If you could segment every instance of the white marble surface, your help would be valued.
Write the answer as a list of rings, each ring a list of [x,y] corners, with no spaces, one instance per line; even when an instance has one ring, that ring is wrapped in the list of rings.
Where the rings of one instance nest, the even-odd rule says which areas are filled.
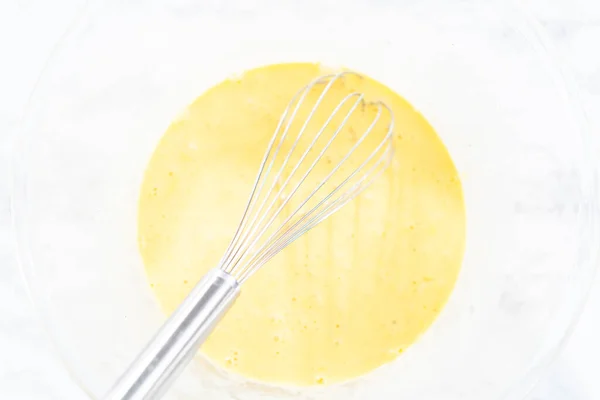
[[[63,369],[30,305],[16,262],[10,229],[9,190],[9,177],[10,139],[40,70],[54,45],[86,0],[2,0],[0,4],[0,138],[0,399],[74,399],[85,398]],[[522,0],[524,4],[544,25],[562,57],[569,63],[582,90],[582,98],[594,127],[600,127],[600,3],[596,0]],[[589,302],[569,343],[531,396],[531,400],[600,400],[600,383],[597,372],[600,355],[600,344],[597,339],[600,335],[600,274],[598,274]]]

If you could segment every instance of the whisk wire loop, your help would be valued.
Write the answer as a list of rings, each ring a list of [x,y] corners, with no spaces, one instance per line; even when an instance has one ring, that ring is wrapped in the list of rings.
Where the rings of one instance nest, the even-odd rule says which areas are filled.
[[[391,162],[393,153],[392,138],[394,126],[394,117],[390,107],[380,101],[366,103],[364,93],[352,92],[341,99],[322,123],[314,129],[308,129],[333,85],[348,74],[359,75],[348,71],[317,78],[296,93],[282,114],[263,158],[240,223],[218,267],[235,277],[241,284],[284,248],[338,210],[372,184]],[[374,107],[377,111],[371,122],[343,156],[307,194],[293,208],[290,202],[298,193],[320,162],[326,157],[333,143],[346,128],[351,119],[359,109],[364,112],[367,107]],[[385,111],[389,114],[389,122],[380,141],[364,160],[320,199],[316,197],[342,169],[359,147],[364,145],[379,123]],[[291,127],[312,90],[319,85],[325,85],[294,137]],[[289,163],[302,140],[308,134],[312,135],[294,165]],[[332,132],[322,147],[317,149],[317,145],[329,128]],[[292,142],[286,154],[282,153],[286,139]],[[276,166],[275,162],[278,156],[284,156],[280,166]],[[282,213],[290,206],[293,210],[282,218]],[[342,118],[337,126],[330,127],[336,118]],[[305,167],[299,178],[295,175]],[[308,160],[310,154],[316,154],[312,160]]]

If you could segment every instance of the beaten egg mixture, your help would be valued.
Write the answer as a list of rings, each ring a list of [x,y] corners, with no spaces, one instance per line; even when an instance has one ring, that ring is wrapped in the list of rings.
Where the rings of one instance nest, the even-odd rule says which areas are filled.
[[[399,95],[377,81],[364,77],[330,88],[342,95],[359,90],[370,98],[384,100],[395,114],[394,144],[395,150],[391,167],[370,189],[284,250],[244,284],[239,299],[200,350],[216,364],[243,376],[264,382],[305,386],[332,383],[355,378],[395,359],[423,333],[437,317],[455,285],[465,246],[465,213],[462,190],[457,171],[443,143],[423,116]],[[198,97],[168,129],[153,154],[145,174],[139,207],[139,244],[150,285],[166,314],[172,312],[202,276],[218,264],[237,227],[265,149],[285,107],[295,93],[314,78],[328,72],[318,64],[298,63],[266,66],[247,71],[241,76],[223,81]]]

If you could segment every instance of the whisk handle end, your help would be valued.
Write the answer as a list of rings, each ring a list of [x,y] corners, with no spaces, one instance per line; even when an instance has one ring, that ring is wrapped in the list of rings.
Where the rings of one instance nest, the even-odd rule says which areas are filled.
[[[240,289],[239,284],[233,276],[216,268],[209,271],[198,283],[182,303],[173,313],[146,347],[138,356],[104,398],[104,400],[155,400],[161,397],[175,379],[194,356],[199,348],[231,306],[239,294]]]

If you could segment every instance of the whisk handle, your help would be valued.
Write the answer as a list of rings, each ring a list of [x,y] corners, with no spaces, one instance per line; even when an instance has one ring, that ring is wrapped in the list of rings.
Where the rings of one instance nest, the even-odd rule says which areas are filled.
[[[160,398],[166,391],[170,385],[194,356],[201,345],[212,331],[223,316],[229,309],[239,294],[240,289],[239,284],[234,277],[219,269],[213,269],[204,276],[182,303],[175,311],[120,378],[104,398],[106,400],[155,400]]]

